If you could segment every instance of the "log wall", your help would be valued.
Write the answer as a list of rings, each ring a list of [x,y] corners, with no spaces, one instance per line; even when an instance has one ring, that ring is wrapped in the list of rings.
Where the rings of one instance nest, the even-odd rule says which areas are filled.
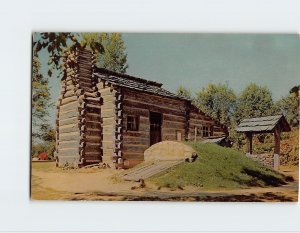
[[[211,137],[218,137],[223,136],[226,134],[226,130],[223,126],[213,119],[202,112],[195,109],[190,110],[189,125],[188,140],[191,141],[198,141],[202,140],[206,137],[203,133],[203,127],[208,127],[209,132],[211,132],[211,127],[213,127],[212,132],[213,133],[208,136]]]
[[[121,140],[120,135],[122,131],[118,132],[118,128],[121,123],[119,119],[122,116],[118,116],[120,111],[118,107],[118,97],[121,93],[110,84],[104,81],[99,80],[97,87],[103,101],[103,105],[101,107],[102,129],[102,141],[103,155],[102,159],[103,163],[109,164],[111,166],[113,162],[117,162],[118,157],[121,157],[120,144]]]
[[[122,151],[125,167],[131,167],[143,161],[144,157],[144,152],[150,145],[150,127],[149,112],[155,112],[162,113],[163,117],[162,122],[162,141],[167,140],[177,140],[177,134],[181,133],[181,140],[184,140],[186,127],[186,110],[185,101],[168,98],[150,94],[132,91],[133,90],[123,89],[124,96],[123,105],[123,144]],[[139,116],[139,127],[138,131],[127,131],[127,115]]]
[[[101,108],[102,100],[95,85],[95,80],[92,75],[92,71],[94,62],[93,54],[91,52],[79,50],[81,51],[66,52],[66,56],[64,60],[64,77],[61,84],[61,94],[58,100],[57,105],[56,138],[56,155],[59,166],[64,166],[67,164],[71,166],[77,166],[100,162],[102,154],[101,136],[102,132],[101,125]]]

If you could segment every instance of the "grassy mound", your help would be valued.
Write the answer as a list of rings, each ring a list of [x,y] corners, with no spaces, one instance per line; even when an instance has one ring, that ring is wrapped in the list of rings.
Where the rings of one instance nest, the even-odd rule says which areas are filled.
[[[226,148],[213,144],[187,143],[196,150],[199,156],[197,160],[193,163],[184,163],[172,168],[166,172],[159,174],[149,179],[160,187],[178,188],[186,186],[193,186],[202,187],[205,189],[213,189],[220,188],[224,189],[243,188],[254,186],[262,187],[269,186],[278,186],[286,183],[286,177],[283,175],[248,158],[243,154],[233,149]]]

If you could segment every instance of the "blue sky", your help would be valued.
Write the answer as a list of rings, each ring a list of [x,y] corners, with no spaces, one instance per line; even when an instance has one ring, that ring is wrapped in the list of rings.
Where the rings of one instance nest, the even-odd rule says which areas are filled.
[[[299,85],[300,77],[300,43],[299,36],[295,34],[162,34],[124,33],[123,36],[127,50],[129,67],[126,73],[151,80],[162,82],[165,88],[171,91],[175,91],[180,84],[195,92],[206,86],[210,83],[226,83],[235,90],[238,95],[249,83],[253,82],[263,86],[267,86],[271,91],[275,100],[287,94],[290,88],[295,85]],[[51,95],[54,103],[56,101],[59,91],[59,79],[50,77]],[[47,77],[47,70],[48,52],[41,52],[42,72]],[[50,110],[50,121],[52,125],[55,120],[55,108]]]

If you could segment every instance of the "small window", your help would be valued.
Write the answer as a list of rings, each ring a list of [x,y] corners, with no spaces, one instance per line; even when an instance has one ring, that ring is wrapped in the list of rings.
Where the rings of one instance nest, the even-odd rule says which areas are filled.
[[[127,117],[127,130],[130,131],[138,131],[139,127],[139,123],[138,119],[139,120],[138,116],[134,116],[130,115],[128,116]]]

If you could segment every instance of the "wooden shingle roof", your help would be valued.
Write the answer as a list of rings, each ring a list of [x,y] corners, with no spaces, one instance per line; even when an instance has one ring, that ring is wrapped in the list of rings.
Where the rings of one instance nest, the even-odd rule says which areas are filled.
[[[144,79],[128,75],[115,72],[102,68],[96,68],[93,74],[95,76],[109,83],[117,86],[126,88],[134,90],[157,95],[171,98],[175,99],[179,99],[186,100],[188,100],[175,94],[163,88],[162,89],[162,84],[157,82]]]
[[[237,132],[243,132],[264,133],[268,133],[273,132],[273,131],[277,125],[279,125],[281,129],[282,132],[287,132],[291,130],[289,125],[283,115],[273,115],[275,116],[270,116],[254,118],[243,119],[236,129]]]

